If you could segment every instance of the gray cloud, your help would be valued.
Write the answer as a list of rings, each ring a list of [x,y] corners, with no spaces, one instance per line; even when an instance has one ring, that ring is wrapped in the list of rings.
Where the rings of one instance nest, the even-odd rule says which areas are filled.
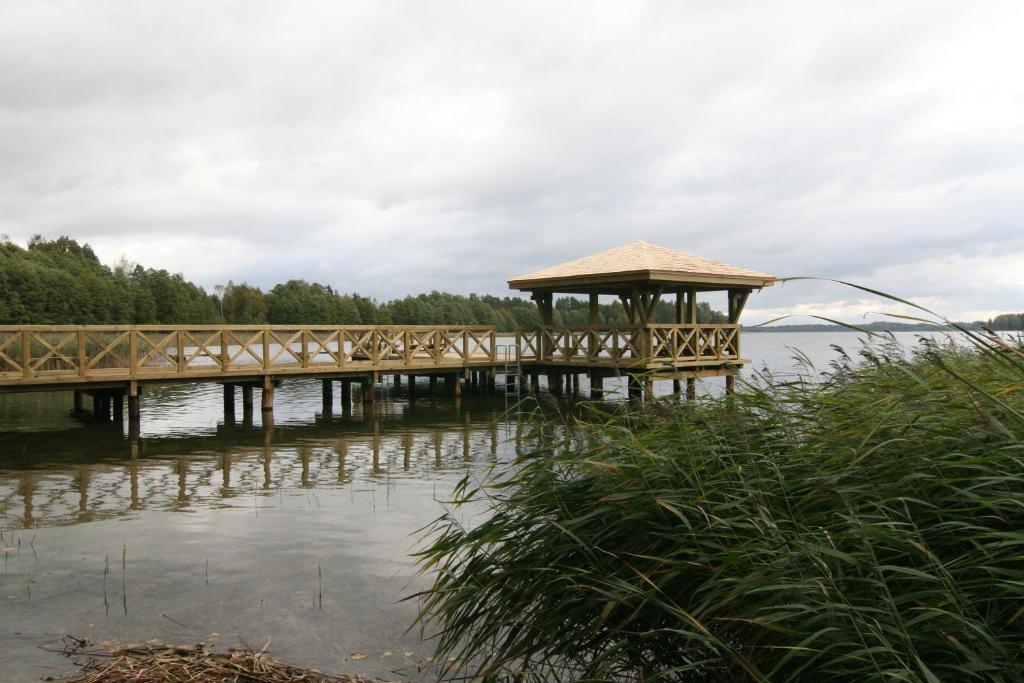
[[[209,286],[230,278],[264,285],[301,276],[382,298],[432,289],[502,293],[506,277],[638,238],[782,275],[815,274],[850,279],[927,300],[953,317],[1020,308],[1024,281],[1024,84],[1017,74],[1024,52],[1018,37],[1024,18],[1020,3],[910,2],[827,7],[819,3],[323,3],[0,3],[0,230],[21,241],[33,234],[68,234],[92,243],[106,260],[121,257],[181,272]],[[748,304],[751,322],[787,310],[857,316],[872,306],[855,293],[820,284],[797,283],[766,291]]]

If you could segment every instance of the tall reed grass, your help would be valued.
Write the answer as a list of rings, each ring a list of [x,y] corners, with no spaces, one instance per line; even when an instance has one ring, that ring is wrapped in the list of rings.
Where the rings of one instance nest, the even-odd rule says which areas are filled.
[[[891,343],[866,346],[855,360],[843,355],[824,375],[760,376],[729,399],[659,404],[650,410],[620,415],[594,413],[566,438],[529,453],[479,487],[467,478],[456,489],[452,509],[428,527],[420,562],[435,581],[421,599],[420,624],[436,637],[436,661],[449,661],[449,675],[568,680],[1020,680],[1024,678],[1024,360],[1020,345],[967,331],[966,343],[927,343],[910,352]],[[476,525],[463,524],[464,511],[487,507]]]

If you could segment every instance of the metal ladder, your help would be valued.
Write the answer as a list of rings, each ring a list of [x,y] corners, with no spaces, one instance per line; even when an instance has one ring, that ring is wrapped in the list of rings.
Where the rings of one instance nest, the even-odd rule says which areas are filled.
[[[502,355],[504,363],[503,371],[505,376],[504,389],[504,394],[507,400],[510,395],[519,396],[521,391],[522,378],[521,373],[521,367],[519,348],[517,344],[503,344],[497,346],[497,351]],[[510,384],[509,378],[515,378]]]

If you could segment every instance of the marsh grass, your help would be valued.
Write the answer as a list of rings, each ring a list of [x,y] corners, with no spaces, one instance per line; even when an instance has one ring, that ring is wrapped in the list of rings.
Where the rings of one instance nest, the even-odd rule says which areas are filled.
[[[958,343],[926,341],[911,351],[883,341],[866,345],[854,359],[844,353],[824,374],[805,372],[783,377],[762,373],[727,400],[656,404],[653,410],[611,415],[596,408],[565,437],[526,454],[479,486],[467,477],[455,490],[451,510],[428,527],[419,560],[434,586],[420,595],[420,623],[436,640],[435,660],[452,662],[448,675],[573,680],[1019,680],[1024,678],[1024,359],[1020,344],[977,332],[957,331]],[[460,511],[483,508],[478,524],[466,526]]]

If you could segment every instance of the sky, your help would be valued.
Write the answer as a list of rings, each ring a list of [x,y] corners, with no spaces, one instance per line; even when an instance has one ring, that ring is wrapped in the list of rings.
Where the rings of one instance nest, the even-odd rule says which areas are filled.
[[[67,2],[0,0],[0,232],[23,245],[32,235],[69,236],[90,243],[105,262],[126,260],[179,273],[209,288],[230,280],[263,286],[298,277],[381,299],[433,290],[505,294],[507,278],[638,239],[777,275],[836,278],[895,293],[957,320],[1024,310],[1024,2],[560,2]],[[754,323],[785,315],[818,315],[857,321],[904,309],[843,285],[801,279],[766,289],[749,299],[743,322]]]

